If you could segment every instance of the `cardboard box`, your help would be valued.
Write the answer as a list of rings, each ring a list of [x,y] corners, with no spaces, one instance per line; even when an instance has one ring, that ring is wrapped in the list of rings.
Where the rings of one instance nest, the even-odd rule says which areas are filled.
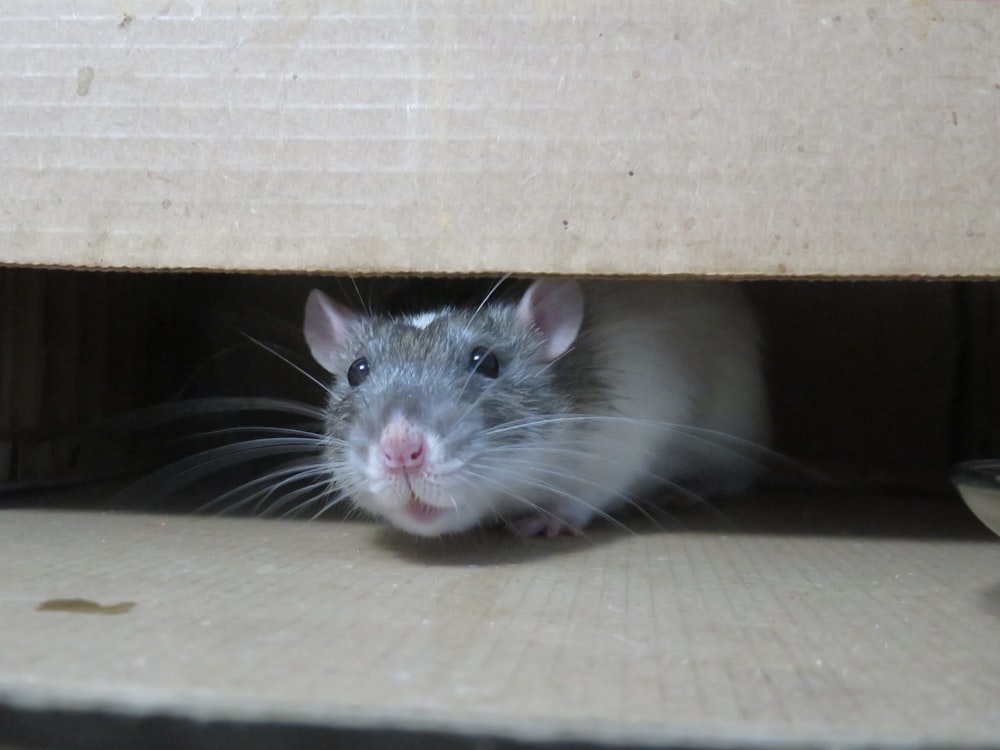
[[[1000,18],[988,2],[706,4],[701,2],[397,3],[228,2],[108,3],[43,0],[0,7],[0,169],[0,430],[0,478],[41,483],[114,464],[131,446],[81,439],[80,425],[183,393],[250,388],[285,395],[286,375],[260,359],[214,359],[239,337],[227,316],[251,309],[293,322],[309,286],[336,282],[297,274],[570,274],[771,277],[750,287],[768,332],[779,449],[831,469],[841,486],[761,495],[705,512],[682,508],[652,525],[630,518],[629,532],[596,526],[584,540],[516,541],[494,532],[420,543],[355,520],[306,523],[93,510],[108,499],[103,490],[23,495],[0,512],[0,741],[16,747],[598,747],[1000,747],[1000,548],[944,485],[952,461],[1000,452],[998,300],[1000,213],[997,209]],[[949,282],[795,282],[814,277],[949,278]],[[222,274],[108,273],[113,269],[226,272]]]
[[[774,0],[761,4],[560,2],[481,5],[442,0],[403,10],[390,1],[338,7],[305,2],[143,2],[115,8],[96,1],[42,0],[3,8],[0,168],[5,180],[0,227],[6,263],[112,268],[167,268],[349,272],[784,275],[998,275],[996,191],[1000,79],[999,18],[990,4],[972,1],[851,3]]]

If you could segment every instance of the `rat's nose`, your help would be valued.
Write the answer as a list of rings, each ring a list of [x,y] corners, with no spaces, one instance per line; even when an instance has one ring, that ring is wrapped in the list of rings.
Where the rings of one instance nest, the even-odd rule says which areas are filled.
[[[403,418],[395,418],[384,429],[379,443],[379,447],[382,463],[386,470],[395,473],[406,473],[419,470],[424,464],[426,455],[426,442],[422,431]]]

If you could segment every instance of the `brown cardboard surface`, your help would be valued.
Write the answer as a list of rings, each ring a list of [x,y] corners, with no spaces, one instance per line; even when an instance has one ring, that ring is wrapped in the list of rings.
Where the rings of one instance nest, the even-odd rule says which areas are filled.
[[[426,726],[532,737],[561,736],[635,741],[820,740],[825,745],[992,744],[1000,737],[1000,544],[992,539],[809,535],[596,530],[586,539],[519,541],[500,534],[415,543],[366,523],[311,523],[7,510],[0,515],[0,696],[19,705],[109,706],[120,711],[176,711],[202,717],[263,717],[354,725]],[[109,615],[38,607],[54,600],[83,599],[123,611]]]
[[[0,263],[82,267],[209,268],[367,273],[512,271],[530,273],[797,275],[1000,275],[997,124],[1000,120],[1000,13],[988,2],[700,2],[397,3],[373,0],[336,8],[313,2],[244,1],[138,2],[114,6],[95,0],[41,0],[0,6]]]

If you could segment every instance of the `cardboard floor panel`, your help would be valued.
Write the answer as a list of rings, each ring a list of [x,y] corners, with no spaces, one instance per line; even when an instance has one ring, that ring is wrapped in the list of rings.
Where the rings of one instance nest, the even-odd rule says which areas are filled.
[[[450,540],[412,540],[365,522],[296,522],[90,512],[8,510],[0,513],[0,702],[21,707],[98,707],[126,713],[170,712],[204,718],[259,718],[345,726],[431,727],[536,740],[555,737],[642,743],[682,738],[708,746],[728,741],[813,742],[844,745],[1000,745],[1000,543],[984,536],[942,538],[686,531],[596,528],[585,539],[518,540],[493,531]]]

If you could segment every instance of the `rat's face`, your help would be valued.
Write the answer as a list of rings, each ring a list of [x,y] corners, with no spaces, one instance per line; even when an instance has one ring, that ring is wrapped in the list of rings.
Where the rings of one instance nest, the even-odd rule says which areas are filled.
[[[306,334],[315,358],[335,376],[329,398],[327,458],[334,486],[361,508],[383,518],[404,531],[429,536],[462,531],[491,520],[506,518],[531,509],[532,497],[540,488],[537,451],[553,430],[543,418],[566,412],[572,404],[559,391],[549,339],[520,306],[498,305],[474,312],[446,310],[399,318],[359,317],[314,292],[307,307]]]

